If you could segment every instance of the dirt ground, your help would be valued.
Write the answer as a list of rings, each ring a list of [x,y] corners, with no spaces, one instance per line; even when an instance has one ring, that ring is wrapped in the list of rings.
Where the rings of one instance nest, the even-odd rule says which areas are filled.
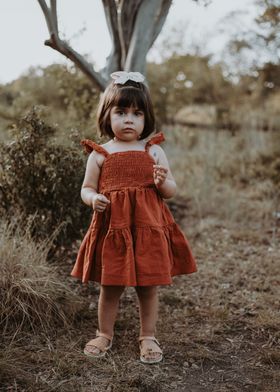
[[[199,234],[192,233],[191,241],[198,261],[198,272],[193,275],[175,278],[172,287],[160,288],[160,315],[158,327],[158,336],[164,351],[164,360],[161,364],[148,367],[138,363],[137,335],[138,323],[136,303],[133,289],[129,289],[122,299],[119,319],[116,326],[116,337],[114,346],[104,366],[100,371],[100,365],[92,364],[94,374],[88,377],[95,381],[91,390],[106,391],[189,391],[194,392],[211,391],[215,392],[230,391],[274,392],[279,391],[280,385],[279,365],[280,361],[279,341],[280,336],[279,301],[279,272],[277,266],[279,259],[278,242],[271,232],[263,233],[247,228],[245,233],[235,229],[229,230],[214,221],[208,220]],[[85,337],[91,337],[91,323],[84,332]],[[93,305],[97,300],[93,295]],[[96,320],[93,312],[93,325]]]
[[[73,324],[68,330],[58,329],[54,336],[36,335],[31,340],[24,342],[24,336],[17,344],[17,358],[22,361],[14,383],[4,382],[1,391],[46,391],[151,392],[179,391],[202,392],[246,391],[253,392],[278,392],[280,387],[280,357],[279,344],[280,338],[279,297],[279,229],[277,223],[271,228],[261,230],[257,227],[227,227],[213,217],[199,222],[188,213],[180,224],[187,233],[198,263],[198,272],[192,275],[176,277],[172,286],[160,287],[160,311],[157,334],[164,353],[163,363],[148,366],[140,363],[137,339],[139,326],[136,295],[133,288],[128,288],[121,299],[119,315],[117,320],[113,347],[105,359],[93,360],[84,356],[81,351],[86,341],[93,337],[97,324],[98,285],[83,286],[69,276],[73,261],[73,255],[68,253],[60,273],[73,289],[83,300],[83,307]]]

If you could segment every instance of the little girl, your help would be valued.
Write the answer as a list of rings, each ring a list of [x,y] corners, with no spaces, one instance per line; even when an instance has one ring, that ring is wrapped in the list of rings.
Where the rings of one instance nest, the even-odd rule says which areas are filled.
[[[97,117],[99,129],[102,135],[108,135],[111,140],[100,146],[90,140],[81,141],[89,156],[81,192],[82,200],[94,210],[92,221],[79,250],[76,262],[71,275],[79,278],[85,283],[91,280],[101,284],[98,308],[98,329],[95,338],[89,341],[84,348],[84,354],[93,357],[102,357],[112,345],[114,326],[120,297],[126,286],[135,287],[139,302],[140,324],[140,360],[145,363],[156,363],[162,361],[163,355],[155,335],[158,310],[157,286],[172,284],[172,276],[196,272],[196,265],[187,241],[174,219],[163,199],[174,197],[176,190],[176,183],[171,173],[165,153],[159,145],[164,139],[163,133],[158,133],[151,137],[155,126],[154,114],[149,91],[144,83],[144,76],[137,72],[116,72],[111,75],[113,80],[106,89],[100,102]]]

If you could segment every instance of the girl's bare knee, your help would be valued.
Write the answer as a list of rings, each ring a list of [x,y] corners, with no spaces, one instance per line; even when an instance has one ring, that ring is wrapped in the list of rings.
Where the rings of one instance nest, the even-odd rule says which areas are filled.
[[[101,288],[101,295],[107,299],[112,299],[119,298],[123,292],[125,288],[125,286],[108,286],[102,285]]]
[[[158,287],[156,286],[136,286],[135,289],[138,296],[139,297],[143,298],[144,297],[151,297],[157,294],[157,291]]]

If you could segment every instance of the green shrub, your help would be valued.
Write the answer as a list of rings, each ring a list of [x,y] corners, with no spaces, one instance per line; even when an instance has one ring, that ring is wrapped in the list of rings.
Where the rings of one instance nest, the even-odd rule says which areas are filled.
[[[81,148],[77,140],[72,142],[69,146],[55,145],[55,139],[51,138],[55,130],[40,119],[38,108],[34,108],[26,115],[14,129],[14,139],[10,144],[0,144],[0,203],[1,212],[11,220],[20,214],[23,218],[23,223],[35,214],[33,225],[33,235],[37,238],[47,238],[62,223],[63,228],[56,239],[57,243],[67,243],[80,236],[80,230],[85,228],[89,220],[90,212],[83,204],[80,198],[80,189],[84,172],[85,164]]]

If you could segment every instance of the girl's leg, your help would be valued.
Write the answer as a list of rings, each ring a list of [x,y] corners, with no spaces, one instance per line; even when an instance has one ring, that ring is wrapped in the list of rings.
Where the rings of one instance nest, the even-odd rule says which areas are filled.
[[[98,318],[99,332],[107,334],[112,337],[114,333],[114,325],[118,310],[119,300],[126,286],[101,286],[99,299],[98,312]]]
[[[154,336],[155,332],[156,324],[158,316],[158,301],[157,286],[136,286],[136,290],[139,302],[140,326],[140,335],[150,336]]]
[[[154,337],[155,335],[156,325],[158,317],[158,295],[156,286],[137,286],[136,290],[139,302],[140,326],[140,336],[145,336]],[[146,355],[146,359],[152,361],[162,360],[162,355],[159,351],[159,346],[155,341],[147,339],[141,340],[141,349],[148,354]]]
[[[101,286],[99,299],[98,310],[98,326],[100,334],[105,334],[113,338],[115,320],[117,315],[119,302],[120,297],[124,290],[125,286]],[[86,350],[93,354],[99,354],[100,350],[96,347],[94,347],[94,343],[99,344],[97,345],[103,349],[109,346],[110,342],[107,338],[101,336],[91,341],[91,345],[89,349]]]

